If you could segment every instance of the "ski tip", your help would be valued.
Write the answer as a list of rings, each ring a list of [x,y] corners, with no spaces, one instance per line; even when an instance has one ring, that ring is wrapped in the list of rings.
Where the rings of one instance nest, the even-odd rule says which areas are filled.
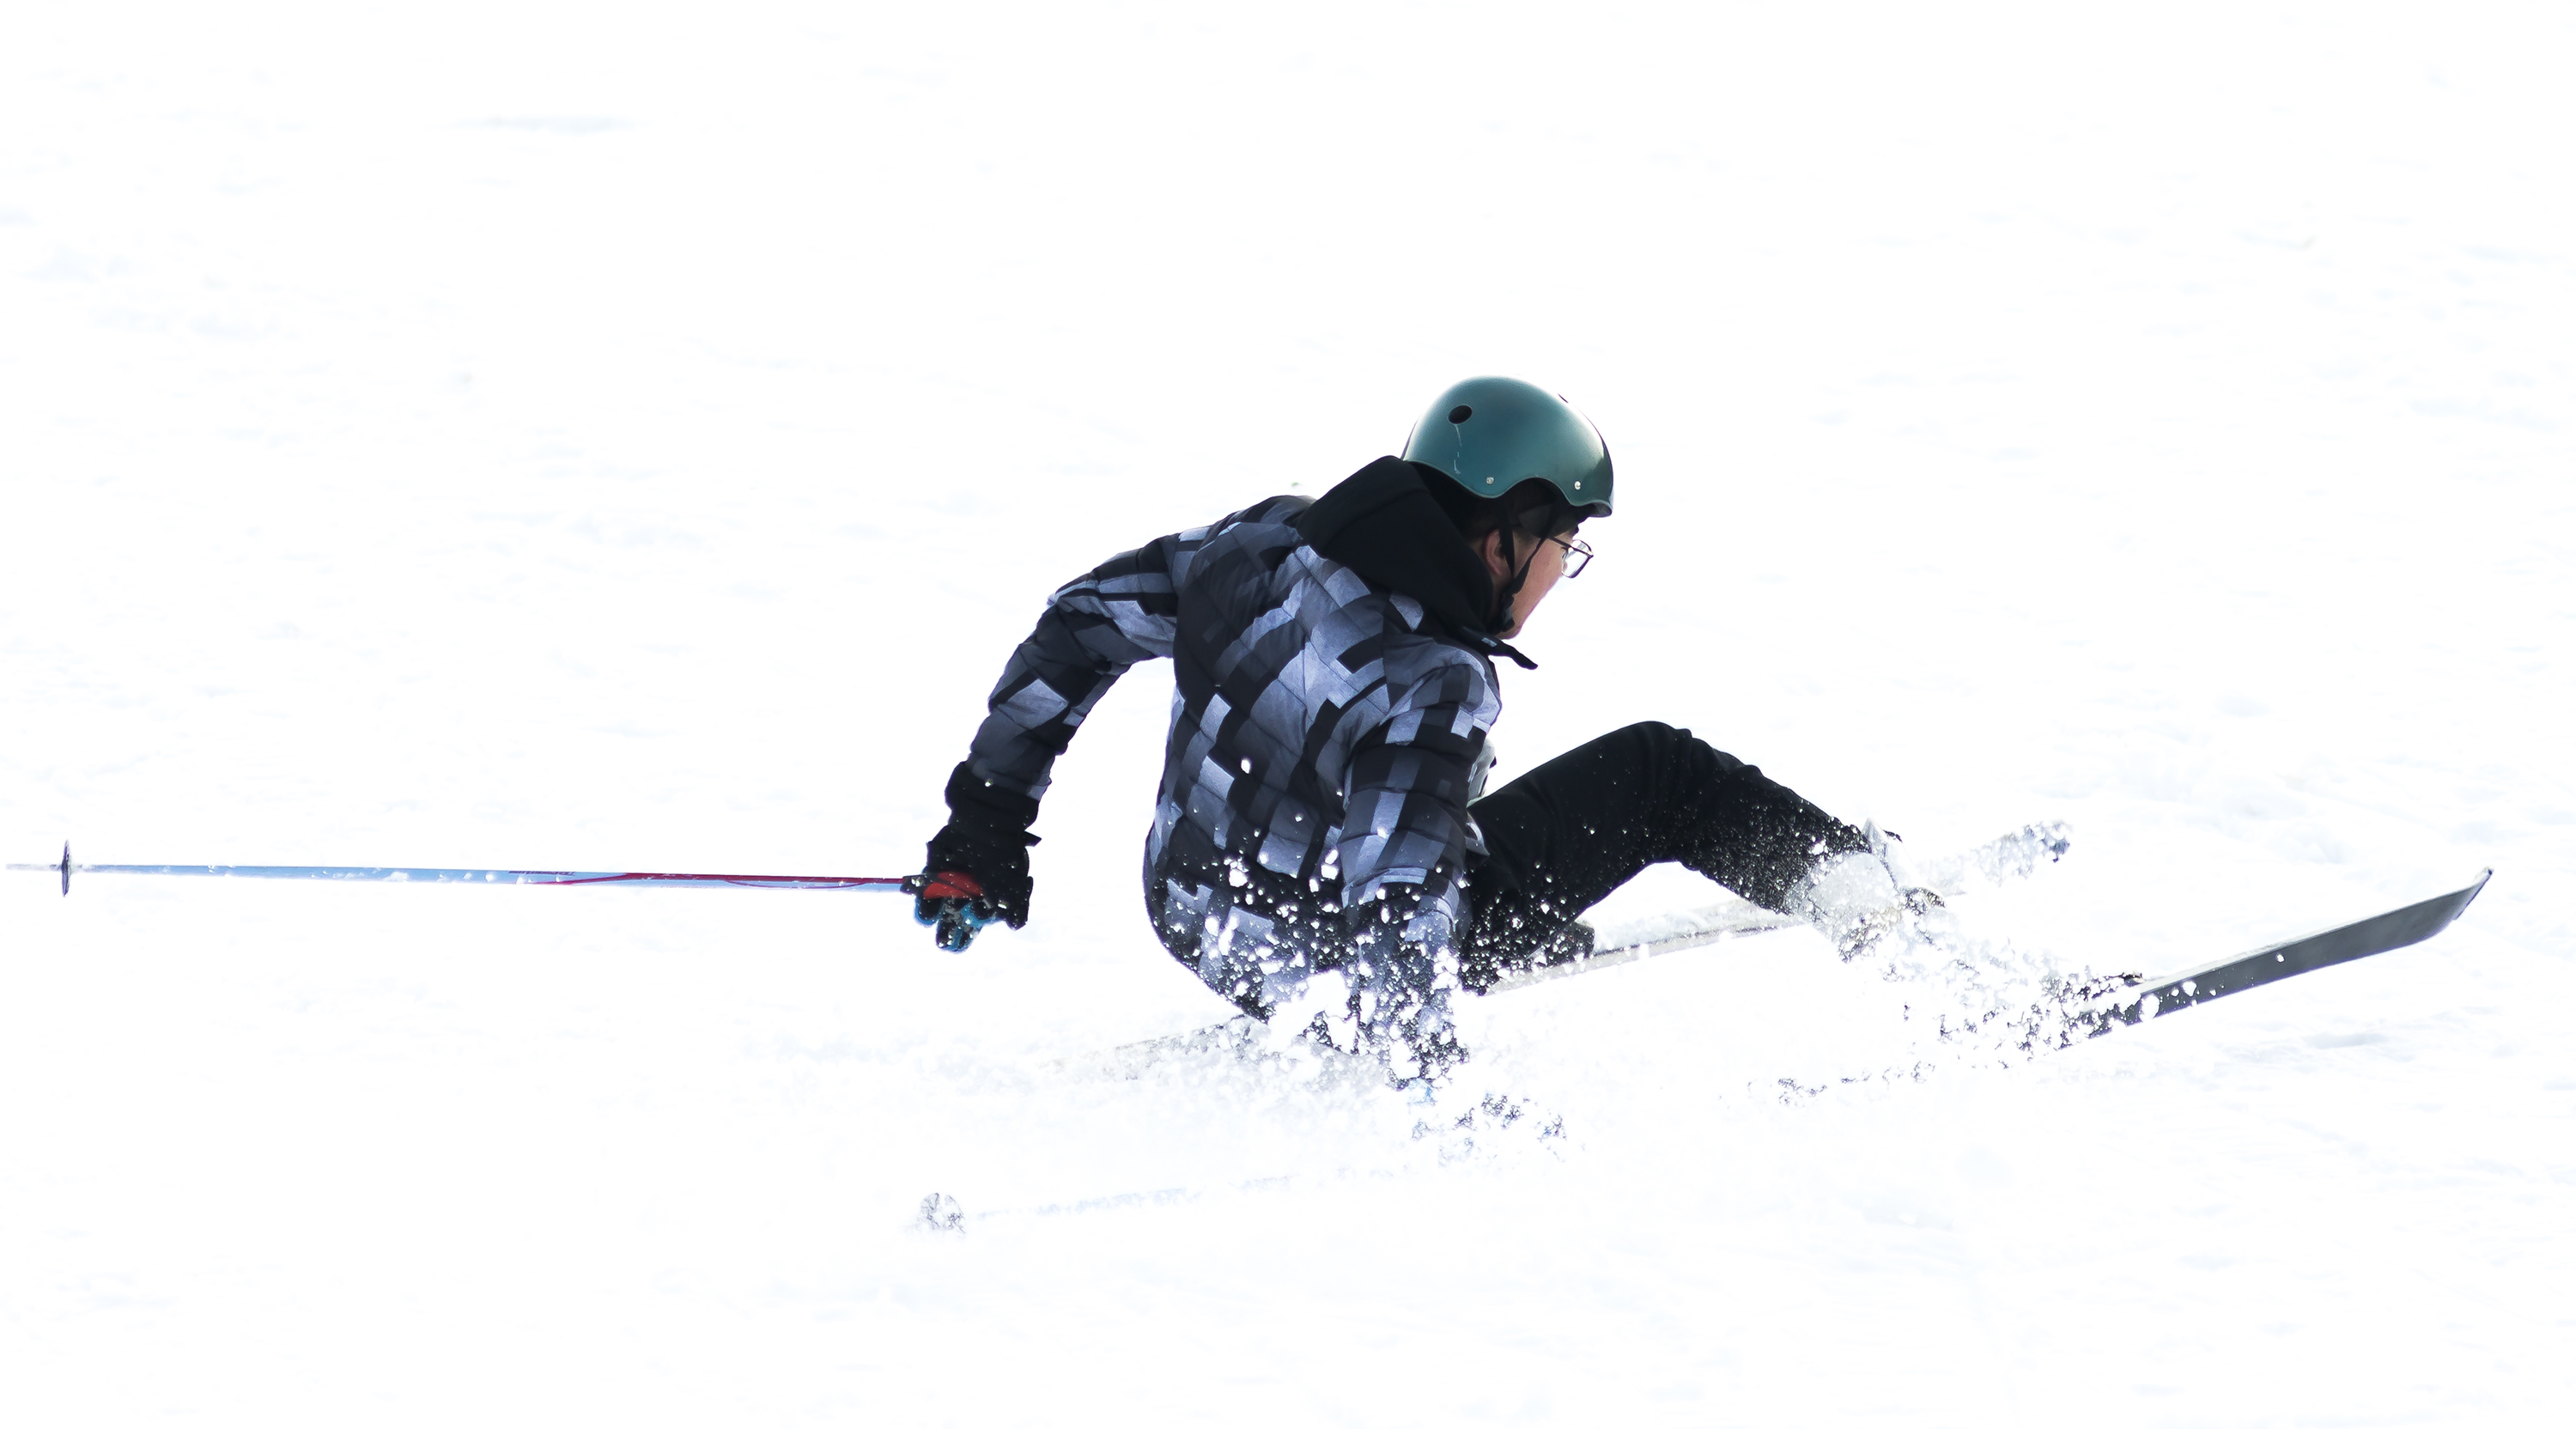
[[[2464,914],[2469,905],[2474,902],[2493,875],[2494,870],[2490,867],[2482,870],[2475,882],[2467,889],[2460,905],[2460,913]]]

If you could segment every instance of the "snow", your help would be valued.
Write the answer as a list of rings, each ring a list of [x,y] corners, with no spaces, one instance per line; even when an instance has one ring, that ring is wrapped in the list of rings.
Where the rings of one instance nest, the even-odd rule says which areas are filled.
[[[1169,677],[1136,671],[1084,729],[1045,808],[1034,925],[950,958],[879,895],[314,885],[10,875],[0,882],[0,1385],[13,1422],[513,1422],[2015,1424],[2561,1424],[2576,1407],[2576,1055],[2562,1011],[2576,994],[2576,485],[2569,482],[2571,16],[2558,6],[1852,7],[587,7],[525,3],[422,8],[57,6],[10,15],[0,63],[0,826],[7,859],[348,863],[813,873],[911,872],[990,679],[1049,588],[1107,553],[1285,489],[1315,491],[1399,443],[1416,407],[1457,376],[1504,371],[1564,390],[1605,429],[1624,487],[1592,572],[1550,598],[1506,683],[1499,778],[1626,721],[1670,719],[1929,855],[2064,818],[2066,862],[1957,903],[1964,935],[2008,962],[2162,973],[2461,886],[2490,865],[2495,883],[2443,937],[2031,1061],[1935,1041],[1894,985],[1792,931],[1550,983],[1472,1006],[1469,1082],[1434,1109],[1271,1066],[1083,1081],[1053,1064],[1224,1014],[1150,939],[1135,886]],[[1610,914],[1696,902],[1705,885],[1659,872]],[[1415,1137],[1494,1091],[1536,1114]],[[928,1194],[955,1198],[962,1234],[920,1227]]]

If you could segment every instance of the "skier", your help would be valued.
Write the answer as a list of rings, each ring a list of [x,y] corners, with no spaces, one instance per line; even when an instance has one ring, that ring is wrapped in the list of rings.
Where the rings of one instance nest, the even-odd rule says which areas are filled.
[[[1678,861],[1759,905],[1812,919],[1851,954],[1931,895],[1898,887],[1874,839],[1680,728],[1643,722],[1597,738],[1486,794],[1490,731],[1501,713],[1495,658],[1537,668],[1511,644],[1560,580],[1581,575],[1592,555],[1579,526],[1612,511],[1612,461],[1595,427],[1562,398],[1523,381],[1485,376],[1451,386],[1422,415],[1399,457],[1380,457],[1316,499],[1282,496],[1120,554],[1056,591],[989,697],[989,713],[945,788],[951,819],[930,841],[915,912],[944,948],[961,952],[988,922],[1025,926],[1032,889],[1027,850],[1052,763],[1109,685],[1140,660],[1172,658],[1177,688],[1156,817],[1145,842],[1145,907],[1165,948],[1214,990],[1257,1019],[1316,1006],[1309,1034],[1377,1052],[1398,1084],[1437,1078],[1464,1056],[1450,1023],[1449,995],[1594,950],[1581,913],[1652,863]]]

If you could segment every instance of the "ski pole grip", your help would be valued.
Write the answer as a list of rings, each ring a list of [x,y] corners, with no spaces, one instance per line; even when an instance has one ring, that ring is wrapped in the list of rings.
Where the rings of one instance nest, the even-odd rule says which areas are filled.
[[[936,899],[982,899],[987,895],[980,881],[972,875],[956,871],[942,871],[936,873],[912,876],[904,881],[904,888],[918,897]]]

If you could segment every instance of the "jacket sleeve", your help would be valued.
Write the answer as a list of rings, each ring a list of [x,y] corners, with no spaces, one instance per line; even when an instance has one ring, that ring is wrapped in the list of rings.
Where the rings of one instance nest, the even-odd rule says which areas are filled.
[[[1176,570],[1206,538],[1209,527],[1168,535],[1119,555],[1056,591],[1030,634],[1015,648],[988,699],[988,712],[949,787],[952,809],[961,798],[1019,815],[1022,828],[1035,819],[1036,804],[1051,783],[1051,768],[1091,709],[1125,671],[1142,660],[1170,656],[1177,624]]]
[[[1473,767],[1500,706],[1489,671],[1475,658],[1458,652],[1398,687],[1391,679],[1391,711],[1387,722],[1363,735],[1347,768],[1343,833],[1332,852],[1342,879],[1345,925],[1356,940],[1375,941],[1393,927],[1404,942],[1443,947],[1466,922],[1466,902],[1461,881],[1470,829],[1467,811]]]

